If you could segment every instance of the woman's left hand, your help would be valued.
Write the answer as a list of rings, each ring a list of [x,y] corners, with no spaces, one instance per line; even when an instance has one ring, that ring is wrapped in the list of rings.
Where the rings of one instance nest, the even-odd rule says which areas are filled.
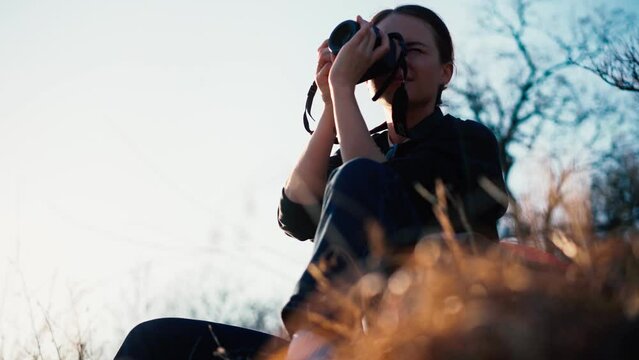
[[[364,20],[358,15],[357,20],[360,26],[360,30],[341,48],[332,65],[329,76],[329,81],[331,88],[341,87],[354,88],[366,71],[389,50],[389,39],[387,35],[380,30],[381,43],[377,48],[375,45],[376,35],[372,24]]]

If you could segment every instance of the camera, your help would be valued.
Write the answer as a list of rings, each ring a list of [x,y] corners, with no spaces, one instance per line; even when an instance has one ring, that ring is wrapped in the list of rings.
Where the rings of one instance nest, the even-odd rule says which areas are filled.
[[[363,82],[381,75],[387,74],[396,69],[399,56],[399,49],[394,40],[398,34],[393,37],[389,36],[389,41],[390,45],[389,50],[386,54],[369,68],[359,81],[359,83]],[[329,36],[328,43],[328,47],[333,54],[337,55],[340,50],[357,32],[361,28],[358,22],[351,20],[346,20],[337,25]],[[376,37],[375,44],[375,48],[381,45],[382,40],[380,31],[377,27],[373,26]]]
[[[385,81],[372,98],[374,102],[384,93],[393,80],[395,71],[402,71],[405,78],[407,72],[406,53],[406,48],[404,40],[400,33],[388,33],[389,43],[389,51],[369,68],[359,81],[360,83],[382,75],[386,75]],[[333,54],[337,55],[340,50],[357,32],[361,27],[356,21],[350,20],[346,20],[336,26],[330,35],[328,41],[328,47]],[[401,135],[407,136],[405,129],[405,120],[407,101],[407,96],[403,82],[394,93],[393,100],[393,121],[396,131]],[[308,91],[303,120],[304,127],[309,134],[313,133],[309,125],[309,118],[312,119],[311,110],[314,97],[318,88],[314,81]],[[381,45],[382,41],[381,32],[377,27],[373,26],[376,37],[374,46],[377,47]],[[383,122],[382,126],[371,130],[371,134],[377,132],[387,124]],[[338,144],[337,139],[333,143]]]

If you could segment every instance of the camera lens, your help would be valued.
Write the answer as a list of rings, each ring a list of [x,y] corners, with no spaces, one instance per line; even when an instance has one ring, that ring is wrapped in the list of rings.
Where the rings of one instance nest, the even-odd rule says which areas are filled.
[[[328,46],[331,52],[336,56],[340,50],[360,29],[360,25],[356,21],[350,20],[346,20],[337,25],[329,36],[328,42]],[[391,42],[389,36],[389,50],[384,57],[375,62],[362,77],[359,82],[362,82],[385,73],[392,71],[397,63],[397,47],[393,40]],[[374,46],[375,48],[381,45],[382,40],[381,31],[375,26],[371,26],[376,36]]]
[[[351,39],[360,28],[359,24],[355,21],[351,20],[346,20],[339,24],[335,28],[330,35],[328,40],[328,44],[329,48],[333,54],[337,55],[342,46]]]

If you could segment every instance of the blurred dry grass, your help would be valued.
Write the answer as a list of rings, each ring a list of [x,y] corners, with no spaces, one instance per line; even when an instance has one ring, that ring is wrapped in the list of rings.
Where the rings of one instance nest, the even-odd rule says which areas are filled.
[[[365,313],[365,327],[354,326],[348,337],[344,337],[337,353],[339,359],[559,359],[620,358],[623,347],[632,345],[621,337],[631,334],[629,325],[635,320],[634,336],[636,344],[637,328],[636,321],[639,310],[639,240],[629,244],[610,239],[586,249],[580,248],[573,258],[582,260],[572,262],[565,268],[528,261],[497,246],[480,256],[463,252],[455,255],[440,242],[426,241],[419,244],[412,259],[402,268],[387,278],[380,274],[369,274],[360,279],[359,296],[375,299]]]
[[[530,223],[536,219],[539,225],[519,234],[518,244],[501,243],[478,253],[472,246],[460,247],[447,220],[447,208],[443,187],[439,187],[433,209],[444,229],[439,236],[426,238],[420,241],[411,255],[402,259],[402,266],[390,275],[379,272],[366,273],[346,291],[335,291],[319,271],[315,271],[325,303],[332,307],[330,320],[317,313],[310,316],[316,331],[336,336],[335,359],[616,359],[639,358],[639,236],[622,239],[595,233],[592,228],[588,203],[563,196],[561,190],[568,176],[563,174],[557,178],[561,183],[548,191],[549,208],[544,212],[520,211],[518,221]],[[551,212],[562,207],[560,223],[551,223]],[[335,319],[335,306],[340,308],[339,316]]]

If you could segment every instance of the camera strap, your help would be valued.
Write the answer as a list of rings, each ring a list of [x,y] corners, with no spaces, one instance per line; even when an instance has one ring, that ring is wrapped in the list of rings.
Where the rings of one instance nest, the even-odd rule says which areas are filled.
[[[395,78],[395,74],[400,68],[403,74],[402,82],[394,94],[392,102],[392,118],[395,130],[400,136],[408,137],[406,126],[406,117],[408,102],[408,98],[405,86],[405,79],[407,75],[406,48],[403,38],[400,33],[388,33],[389,41],[397,41],[400,50],[397,61],[380,88],[373,96],[372,101],[378,100]],[[308,91],[303,118],[304,129],[310,134],[314,134],[312,129],[311,131],[309,118],[315,121],[311,114],[313,100],[318,89],[316,82],[313,82]],[[370,130],[369,133],[374,134],[387,128],[387,124],[385,122],[380,125]],[[333,143],[339,144],[337,137]]]
[[[303,121],[305,129],[309,134],[313,134],[313,131],[310,129],[309,118],[315,121],[311,114],[311,111],[314,97],[318,89],[316,82],[314,81],[310,87],[307,93],[307,97],[305,106],[305,110],[303,116]]]

